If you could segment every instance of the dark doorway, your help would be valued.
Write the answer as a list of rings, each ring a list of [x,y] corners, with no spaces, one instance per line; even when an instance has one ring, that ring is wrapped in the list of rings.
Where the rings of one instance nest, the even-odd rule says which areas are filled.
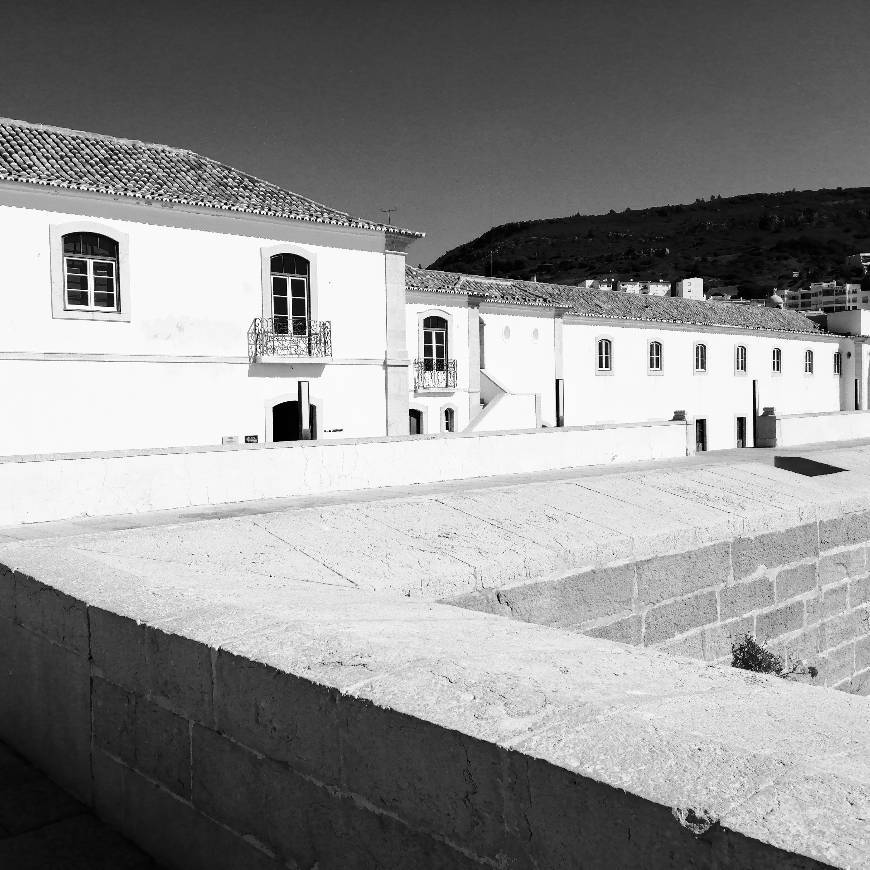
[[[736,417],[736,445],[738,448],[742,448],[746,447],[746,417]]]
[[[280,403],[272,407],[272,438],[273,442],[302,440],[302,432],[298,401],[294,400]],[[316,405],[309,405],[311,436],[312,440],[317,437],[316,420]]]
[[[423,434],[423,426],[422,411],[415,409],[411,409],[409,412],[409,431],[411,435],[418,435]]]
[[[701,418],[695,420],[696,442],[696,452],[705,452],[707,449],[707,434],[706,419]]]

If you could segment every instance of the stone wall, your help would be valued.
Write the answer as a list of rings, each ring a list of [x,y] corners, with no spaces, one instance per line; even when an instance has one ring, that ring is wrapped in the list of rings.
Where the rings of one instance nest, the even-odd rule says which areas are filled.
[[[237,604],[203,586],[179,596],[181,580],[134,589],[96,571],[61,583],[91,590],[95,605],[24,574],[0,567],[0,735],[170,869],[199,870],[289,868],[442,868],[611,866],[684,867],[759,866],[797,870],[856,865],[867,852],[859,781],[867,719],[845,694],[815,703],[816,692],[775,680],[761,685],[734,672],[711,677],[691,663],[472,613],[459,620],[453,607],[358,597],[322,588],[288,597],[245,587]],[[812,827],[796,827],[791,818],[792,790],[811,770],[823,801]],[[748,725],[740,718],[746,710],[762,710],[776,730]],[[118,611],[138,612],[146,622],[103,606],[114,595]],[[699,734],[688,737],[680,728],[688,717]],[[220,627],[237,632],[235,641],[220,640]],[[780,778],[771,796],[771,763]],[[829,722],[848,732],[848,746]]]
[[[507,588],[483,590],[451,599],[451,603],[636,645],[649,646],[707,662],[730,664],[732,643],[750,633],[792,662],[802,660],[819,670],[816,678],[802,677],[807,681],[859,694],[870,693],[870,512],[858,512],[752,537],[742,537],[682,553],[617,564],[567,577]]]

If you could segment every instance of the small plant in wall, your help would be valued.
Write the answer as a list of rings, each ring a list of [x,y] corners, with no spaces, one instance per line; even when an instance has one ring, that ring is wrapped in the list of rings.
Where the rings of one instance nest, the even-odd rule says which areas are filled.
[[[743,639],[732,644],[732,667],[743,669],[759,673],[773,674],[783,678],[788,678],[801,675],[808,675],[814,679],[819,672],[814,666],[809,666],[802,660],[795,661],[789,668],[781,657],[777,655],[758,642],[752,634],[746,634]]]

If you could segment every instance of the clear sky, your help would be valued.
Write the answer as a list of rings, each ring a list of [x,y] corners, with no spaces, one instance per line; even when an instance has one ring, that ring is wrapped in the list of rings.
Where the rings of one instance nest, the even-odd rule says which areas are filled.
[[[396,207],[394,222],[427,232],[427,238],[410,249],[408,261],[426,264],[446,250],[506,221],[694,200],[698,196],[830,186],[870,185],[870,8],[868,0],[543,0],[384,2],[376,0],[105,1],[8,0],[0,24],[0,115],[188,147],[333,206],[379,220],[381,208]]]

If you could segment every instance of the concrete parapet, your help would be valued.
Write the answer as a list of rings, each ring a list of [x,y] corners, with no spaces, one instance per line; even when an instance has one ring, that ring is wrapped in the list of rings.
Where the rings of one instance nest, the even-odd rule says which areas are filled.
[[[652,651],[452,607],[328,586],[241,576],[205,581],[196,571],[173,570],[172,577],[141,573],[136,583],[84,562],[50,565],[37,546],[4,551],[9,570],[0,570],[0,736],[24,751],[169,868],[318,868],[781,867],[859,866],[870,856],[866,819],[870,808],[870,727],[863,699],[728,669],[714,669]],[[624,583],[622,569],[588,576],[562,601],[597,602],[596,582]],[[714,614],[718,592],[682,586],[682,601]],[[647,567],[649,599],[659,599],[661,578]],[[850,646],[852,660],[868,661],[863,638]],[[690,563],[716,565],[722,551],[715,548]],[[831,651],[831,672],[845,673],[845,655]],[[630,636],[633,617],[620,617]],[[34,595],[49,604],[33,609]],[[89,631],[77,632],[80,615]]]

